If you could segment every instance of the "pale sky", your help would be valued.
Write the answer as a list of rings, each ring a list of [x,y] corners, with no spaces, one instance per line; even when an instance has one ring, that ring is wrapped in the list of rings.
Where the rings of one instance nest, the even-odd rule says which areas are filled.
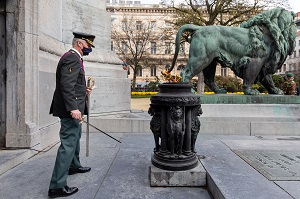
[[[292,10],[292,11],[296,12],[300,12],[300,0],[289,0]],[[142,4],[157,4],[162,0],[140,0]],[[184,0],[175,0],[175,4],[178,4],[178,2],[184,2]]]

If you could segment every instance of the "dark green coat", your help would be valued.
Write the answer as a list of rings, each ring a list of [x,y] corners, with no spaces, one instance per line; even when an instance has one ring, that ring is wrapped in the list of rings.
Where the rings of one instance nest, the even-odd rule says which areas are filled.
[[[61,118],[71,118],[70,111],[78,109],[82,114],[87,114],[86,103],[86,87],[85,74],[82,62],[79,55],[75,51],[71,50],[63,55],[60,60],[57,67],[56,76],[56,86],[52,102],[50,109],[50,114],[53,114],[53,116],[57,116]]]

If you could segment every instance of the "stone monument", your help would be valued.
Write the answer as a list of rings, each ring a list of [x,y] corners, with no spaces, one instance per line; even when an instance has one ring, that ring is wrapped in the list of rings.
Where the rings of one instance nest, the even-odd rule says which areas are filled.
[[[279,88],[275,87],[272,76],[283,64],[287,56],[293,54],[296,43],[295,41],[296,35],[296,26],[294,22],[295,13],[286,10],[278,7],[261,13],[248,20],[247,22],[242,23],[240,27],[214,26],[198,26],[190,24],[183,25],[178,31],[175,43],[176,47],[172,65],[168,71],[170,73],[174,67],[180,47],[181,37],[183,33],[187,32],[191,34],[189,54],[189,59],[187,64],[181,75],[183,82],[188,82],[196,75],[203,71],[205,84],[216,93],[226,93],[226,90],[219,88],[214,81],[216,66],[218,62],[223,67],[228,67],[232,69],[237,76],[243,79],[243,89],[245,95],[256,95],[260,92],[252,88],[252,84],[259,82],[266,88],[269,94],[278,94],[282,95],[283,93]]]
[[[0,29],[2,37],[0,43],[6,47],[0,49],[5,58],[4,64],[0,67],[1,73],[5,75],[5,82],[0,84],[0,94],[5,94],[0,97],[1,112],[0,139],[0,147],[16,147],[42,149],[51,145],[59,140],[58,134],[59,130],[59,120],[49,114],[49,109],[55,87],[55,75],[57,63],[62,55],[71,48],[72,36],[72,31],[84,32],[96,35],[95,43],[96,47],[88,58],[84,60],[87,76],[91,76],[95,81],[95,88],[91,96],[90,112],[93,116],[112,111],[116,113],[123,111],[130,111],[130,82],[121,66],[122,62],[110,48],[111,22],[111,16],[106,10],[106,0],[30,0],[12,0],[10,1],[1,1],[0,6],[1,15],[0,20]],[[0,57],[3,61],[3,56]]]

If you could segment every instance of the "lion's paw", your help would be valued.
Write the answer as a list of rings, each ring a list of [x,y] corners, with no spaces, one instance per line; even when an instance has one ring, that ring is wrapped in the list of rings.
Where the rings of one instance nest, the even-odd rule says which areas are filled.
[[[244,92],[245,95],[258,95],[261,93],[256,89],[246,89]]]
[[[217,94],[226,94],[227,92],[227,90],[223,88],[219,89],[216,89],[214,92]]]
[[[269,94],[283,95],[284,93],[281,89],[277,88],[276,88],[272,91],[274,92]]]

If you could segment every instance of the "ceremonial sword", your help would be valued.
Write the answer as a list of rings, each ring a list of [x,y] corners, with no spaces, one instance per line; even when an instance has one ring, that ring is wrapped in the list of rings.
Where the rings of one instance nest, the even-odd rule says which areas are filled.
[[[97,130],[111,138],[116,141],[120,143],[122,142],[120,141],[108,134],[101,130],[95,126],[91,124],[86,121],[82,121],[85,123],[89,126],[91,126]]]
[[[90,156],[89,155],[89,125],[87,125],[86,130],[86,157]],[[95,85],[95,81],[90,77],[88,77],[87,86],[88,89],[93,90],[95,86],[93,85]],[[90,98],[89,94],[91,93],[87,94],[86,98],[87,110],[87,122],[85,123],[89,124],[89,112]],[[91,83],[92,80],[92,85]]]
[[[83,117],[80,123],[84,122],[87,124],[86,133],[86,157],[90,156],[89,155],[89,126],[91,126],[97,130],[111,138],[120,143],[121,143],[120,141],[113,137],[109,135],[95,126],[91,124],[90,125],[89,118],[89,110],[90,100],[90,96],[88,95],[86,96],[87,110],[87,121],[84,121],[84,119]],[[87,86],[88,89],[93,90],[95,87],[95,81],[90,77],[88,77]],[[92,80],[92,85],[91,83]]]

